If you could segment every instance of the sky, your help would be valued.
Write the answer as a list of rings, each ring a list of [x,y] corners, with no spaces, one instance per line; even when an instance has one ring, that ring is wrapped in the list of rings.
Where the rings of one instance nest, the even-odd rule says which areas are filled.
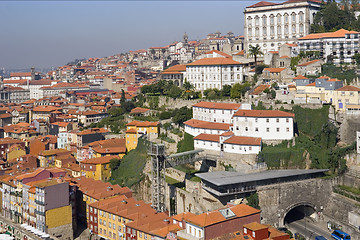
[[[165,46],[174,41],[181,41],[185,31],[188,35],[190,40],[205,38],[207,34],[219,31],[224,34],[231,30],[235,35],[243,34],[243,8],[256,2],[254,1],[108,1],[48,1],[0,1],[0,68],[13,69],[29,68],[33,66],[37,68],[48,68],[61,66],[75,59],[109,56],[131,50],[144,49],[156,46]]]

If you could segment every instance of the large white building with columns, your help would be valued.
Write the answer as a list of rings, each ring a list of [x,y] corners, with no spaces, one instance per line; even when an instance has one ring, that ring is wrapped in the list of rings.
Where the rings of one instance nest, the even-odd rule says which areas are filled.
[[[244,11],[244,22],[245,48],[249,50],[249,45],[255,46],[258,44],[263,52],[265,53],[269,51],[277,51],[283,43],[295,43],[298,38],[308,35],[310,32],[310,26],[313,22],[315,14],[320,10],[321,0],[289,0],[282,3],[272,3],[263,1],[250,6],[246,7]]]

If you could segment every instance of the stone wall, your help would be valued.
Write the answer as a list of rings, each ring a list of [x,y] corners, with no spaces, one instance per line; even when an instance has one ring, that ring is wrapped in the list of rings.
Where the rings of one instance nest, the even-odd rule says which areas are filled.
[[[60,236],[61,234],[61,237],[58,237],[64,240],[72,240],[73,238],[73,234],[72,223],[70,224],[64,225],[57,227],[53,228],[49,228],[47,233],[56,236]]]
[[[328,202],[329,198],[324,196],[329,196],[332,191],[332,186],[337,183],[338,179],[325,180],[327,179],[315,178],[317,179],[312,179],[287,183],[275,184],[259,187],[257,191],[259,198],[259,204],[262,211],[262,223],[271,224],[277,226],[282,226],[284,223],[284,218],[289,211],[294,208],[301,205],[307,205],[311,207],[316,211],[320,211],[326,207]]]
[[[328,204],[324,210],[324,220],[329,221],[338,222],[342,226],[342,230],[351,235],[351,240],[360,240],[360,231],[357,227],[349,225],[349,212],[356,211],[354,212],[359,212],[360,208],[359,207],[359,203],[353,200],[340,195],[335,193],[333,193],[330,198]]]

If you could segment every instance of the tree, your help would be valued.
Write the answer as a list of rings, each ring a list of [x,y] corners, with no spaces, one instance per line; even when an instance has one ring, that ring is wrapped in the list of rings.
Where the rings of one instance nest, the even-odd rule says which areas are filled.
[[[230,97],[236,99],[242,98],[241,97],[241,87],[240,83],[237,83],[233,85],[230,92]]]
[[[354,54],[352,58],[354,60],[356,60],[354,61],[358,64],[356,65],[360,65],[360,54],[358,53],[356,54]]]
[[[257,64],[257,56],[263,55],[263,51],[262,53],[260,46],[258,44],[255,46],[250,45],[249,48],[249,53],[248,55],[252,57],[254,57],[255,65]]]
[[[177,98],[181,96],[182,94],[182,90],[178,87],[176,85],[172,85],[169,91],[168,92],[168,96],[172,98]]]
[[[114,158],[110,160],[110,167],[112,172],[114,172],[120,165],[120,159],[116,158]]]
[[[224,85],[221,91],[221,95],[225,97],[229,97],[231,93],[231,85]]]
[[[183,84],[183,88],[188,91],[193,89],[194,87],[192,84],[185,79],[185,80]]]
[[[183,125],[184,122],[192,118],[192,108],[189,108],[185,106],[178,109],[174,110],[175,113],[173,117],[172,116],[172,121],[175,123],[179,125]]]

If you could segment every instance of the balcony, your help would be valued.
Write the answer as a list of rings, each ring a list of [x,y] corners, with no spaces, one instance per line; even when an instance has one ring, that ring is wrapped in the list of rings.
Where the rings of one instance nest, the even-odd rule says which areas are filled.
[[[36,210],[35,209],[35,214],[38,215],[40,215],[45,216],[45,212],[40,211]]]
[[[41,205],[43,205],[44,207],[45,203],[44,202],[37,200],[35,200],[35,203]]]

